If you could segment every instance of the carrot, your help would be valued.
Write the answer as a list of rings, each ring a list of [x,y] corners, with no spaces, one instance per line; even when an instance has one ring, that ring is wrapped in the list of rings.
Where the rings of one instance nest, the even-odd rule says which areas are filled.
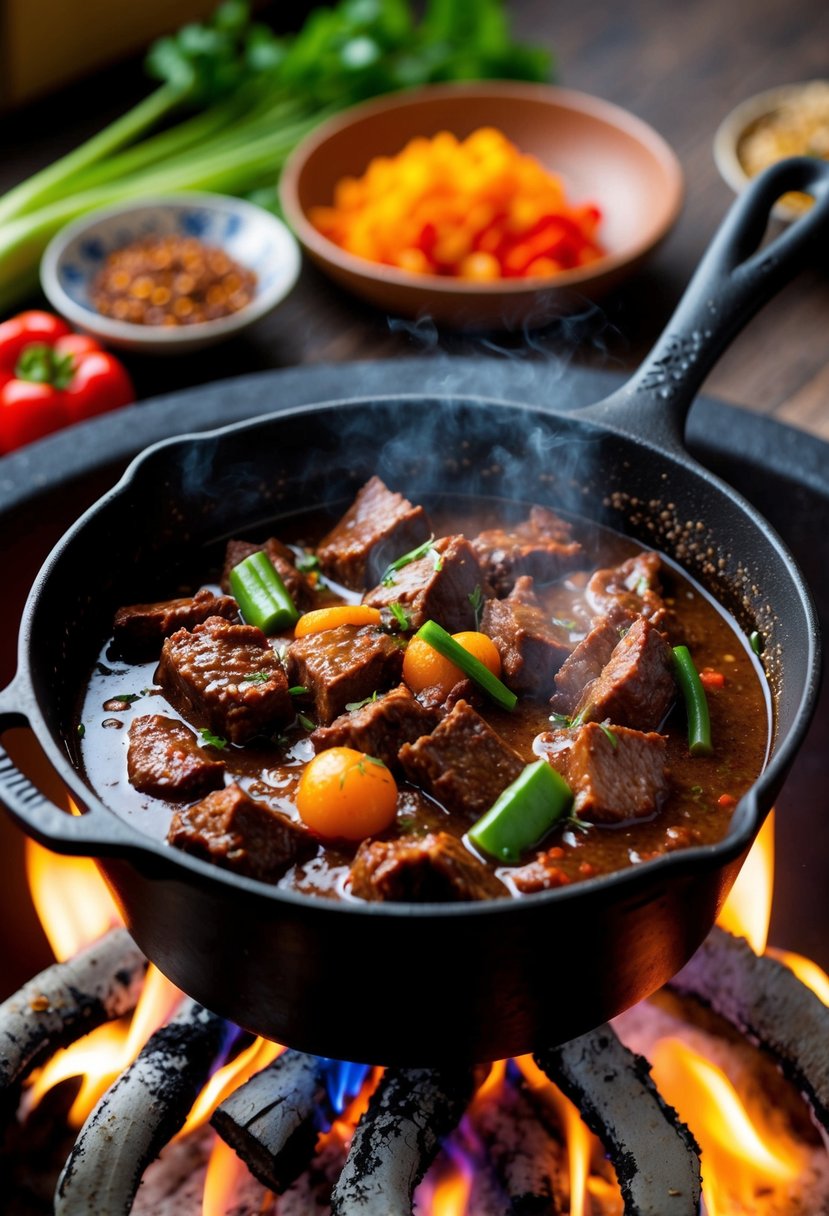
[[[438,687],[446,694],[459,682],[466,678],[464,673],[460,668],[440,654],[423,639],[415,637],[409,642],[404,656],[403,671],[403,680],[413,692],[419,692],[427,688]],[[493,641],[485,634],[474,631],[465,631],[452,635],[453,639],[488,668],[496,677],[500,677],[501,669],[500,655]]]
[[[299,618],[295,627],[295,637],[299,638],[336,628],[342,625],[379,625],[381,620],[380,610],[366,605],[337,605],[308,612]]]
[[[725,677],[722,672],[706,667],[699,672],[700,681],[707,692],[722,689],[725,684]]]

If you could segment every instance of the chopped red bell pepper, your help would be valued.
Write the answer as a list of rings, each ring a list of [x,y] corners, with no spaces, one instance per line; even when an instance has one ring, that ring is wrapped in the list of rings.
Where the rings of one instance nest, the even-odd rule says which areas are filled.
[[[28,311],[0,325],[0,454],[5,454],[61,428],[134,401],[136,396],[129,376],[123,365],[90,337],[73,333],[62,319],[44,312]]]

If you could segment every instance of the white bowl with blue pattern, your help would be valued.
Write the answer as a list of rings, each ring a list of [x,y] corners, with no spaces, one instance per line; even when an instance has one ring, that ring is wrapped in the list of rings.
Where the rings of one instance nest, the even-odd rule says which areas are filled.
[[[265,315],[286,297],[298,277],[301,261],[298,243],[285,224],[267,211],[247,201],[227,196],[193,192],[161,197],[95,211],[68,225],[53,238],[42,257],[40,272],[42,288],[54,308],[76,327],[112,347],[146,353],[171,354],[197,350],[231,337]],[[249,304],[227,317],[181,326],[144,325],[103,316],[91,305],[91,287],[109,254],[142,238],[170,236],[196,237],[206,245],[222,248],[233,260],[257,274],[255,293]]]

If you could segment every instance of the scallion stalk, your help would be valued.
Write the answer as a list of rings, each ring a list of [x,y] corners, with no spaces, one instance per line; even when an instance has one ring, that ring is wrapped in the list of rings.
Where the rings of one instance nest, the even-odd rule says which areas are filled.
[[[258,550],[231,569],[230,576],[231,589],[246,622],[260,628],[264,633],[269,634],[291,627],[298,619],[300,615],[283,581],[264,552]]]
[[[478,684],[496,704],[509,711],[513,710],[517,702],[517,696],[479,660],[462,646],[436,622],[428,619],[415,636],[426,642]]]
[[[522,853],[540,842],[558,820],[565,816],[573,802],[573,793],[564,778],[543,758],[526,767],[518,778],[505,789],[490,809],[473,826],[468,833],[469,838],[476,847],[496,860],[514,863],[520,861]]]
[[[711,738],[710,719],[706,694],[695,665],[687,647],[681,644],[672,648],[675,674],[685,701],[688,726],[689,752],[695,756],[710,755],[713,751]]]

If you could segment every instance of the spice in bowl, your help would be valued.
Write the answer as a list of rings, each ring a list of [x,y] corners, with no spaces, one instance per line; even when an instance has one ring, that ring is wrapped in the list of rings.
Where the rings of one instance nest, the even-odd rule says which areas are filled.
[[[593,203],[573,204],[568,201],[562,181],[531,156],[523,153],[498,129],[480,128],[461,141],[449,132],[411,140],[397,156],[374,158],[361,178],[343,177],[335,187],[333,205],[312,207],[308,216],[318,231],[347,252],[412,273],[451,276],[474,281],[484,281],[551,276],[598,260],[604,252],[596,236],[602,213]]]
[[[753,177],[773,163],[790,156],[812,156],[829,160],[829,81],[813,81],[801,86],[794,86],[782,93],[775,107],[752,122],[739,139],[737,154],[741,165],[748,177]],[[804,211],[812,204],[809,195],[791,192],[780,201],[797,211]]]
[[[219,247],[206,245],[194,237],[170,235],[137,240],[111,253],[92,284],[91,301],[94,308],[104,316],[141,325],[168,326],[192,325],[229,316],[248,305],[255,295],[257,275],[238,263]]]

